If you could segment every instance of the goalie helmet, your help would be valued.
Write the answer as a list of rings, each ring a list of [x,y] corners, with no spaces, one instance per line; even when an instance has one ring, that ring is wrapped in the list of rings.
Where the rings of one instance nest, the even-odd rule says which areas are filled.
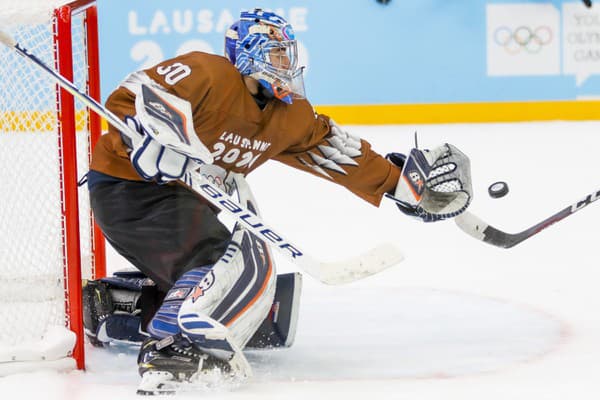
[[[231,26],[226,33],[225,44],[225,54],[242,75],[251,77],[257,80],[270,94],[286,103],[291,104],[293,98],[304,98],[304,86],[302,74],[304,67],[298,67],[298,57],[297,44],[292,27],[285,19],[274,13],[257,8],[251,11],[242,11],[240,19]]]

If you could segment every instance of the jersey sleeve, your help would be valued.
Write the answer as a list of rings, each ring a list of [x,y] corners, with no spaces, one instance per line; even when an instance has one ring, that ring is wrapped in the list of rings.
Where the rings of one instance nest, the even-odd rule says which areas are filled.
[[[393,164],[371,149],[371,145],[364,140],[337,129],[332,129],[330,118],[324,115],[316,115],[314,120],[307,128],[307,134],[297,143],[278,155],[274,159],[292,167],[299,169],[341,185],[368,202],[376,206],[380,204],[383,195],[396,187],[401,171]]]

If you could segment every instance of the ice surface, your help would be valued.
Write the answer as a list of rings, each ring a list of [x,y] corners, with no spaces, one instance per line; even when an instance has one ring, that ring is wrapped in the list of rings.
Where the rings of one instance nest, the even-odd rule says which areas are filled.
[[[360,282],[341,287],[324,286],[305,276],[296,344],[291,349],[247,354],[257,376],[243,388],[183,394],[175,398],[230,399],[329,399],[333,396],[349,399],[474,400],[530,400],[599,399],[600,387],[597,377],[600,366],[600,283],[597,224],[600,220],[600,201],[510,250],[497,249],[466,236],[450,221],[427,225],[407,218],[387,202],[377,209],[364,203],[343,189],[303,173],[296,173],[275,162],[270,162],[248,177],[265,220],[322,260],[335,261],[390,240],[402,248],[406,258],[401,264]],[[370,141],[377,152],[409,150],[416,129],[421,147],[432,147],[447,140],[471,156],[475,197],[471,210],[494,226],[510,232],[523,230],[599,188],[600,122],[548,123],[354,127],[346,128]],[[121,348],[102,350],[88,348],[87,372],[21,374],[0,378],[1,399],[137,399],[136,350]],[[490,182],[505,180],[512,189],[503,199],[491,199],[486,193]],[[295,270],[286,260],[278,260],[279,272]],[[122,267],[120,259],[111,254],[111,270]]]

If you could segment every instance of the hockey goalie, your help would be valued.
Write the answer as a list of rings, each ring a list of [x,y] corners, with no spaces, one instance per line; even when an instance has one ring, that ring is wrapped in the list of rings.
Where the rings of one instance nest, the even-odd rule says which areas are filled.
[[[231,381],[239,381],[253,374],[241,348],[265,349],[290,346],[294,342],[301,287],[301,275],[295,272],[276,276],[272,254],[267,244],[245,229],[240,224],[236,224],[227,248],[222,256],[215,264],[198,267],[186,272],[166,294],[149,278],[139,271],[120,271],[110,277],[86,282],[83,290],[84,302],[84,324],[87,337],[96,346],[115,344],[142,344],[138,362],[143,380],[138,390],[139,394],[163,394],[177,391],[180,383],[216,384]],[[257,211],[254,199],[242,175],[232,174],[227,186],[234,188],[241,202],[252,210]]]
[[[469,159],[453,145],[443,144],[430,150],[414,148],[405,155],[391,152],[386,158],[373,151],[369,143],[344,131],[329,117],[315,113],[304,92],[303,69],[298,63],[297,44],[292,27],[278,14],[256,9],[243,12],[226,34],[225,57],[199,52],[186,53],[129,75],[109,97],[105,106],[129,126],[125,133],[113,127],[95,146],[88,178],[91,206],[104,235],[114,248],[138,269],[142,276],[121,275],[89,283],[86,289],[86,331],[96,344],[119,340],[142,342],[137,365],[142,378],[139,394],[154,394],[175,391],[180,384],[212,381],[215,375],[223,379],[242,380],[252,375],[243,351],[246,346],[290,345],[293,339],[299,289],[298,276],[277,277],[268,245],[239,224],[231,233],[218,218],[217,210],[189,187],[198,173],[231,194],[237,193],[240,203],[257,214],[256,205],[243,178],[270,158],[342,186],[372,205],[378,206],[384,196],[394,201],[403,213],[429,223],[455,217],[467,209],[472,197]]]

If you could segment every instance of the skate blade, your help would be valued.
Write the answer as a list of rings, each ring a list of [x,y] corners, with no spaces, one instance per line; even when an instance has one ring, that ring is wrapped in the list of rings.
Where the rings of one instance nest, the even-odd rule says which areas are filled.
[[[172,395],[183,392],[194,392],[227,391],[234,390],[242,385],[247,379],[247,377],[236,377],[222,372],[217,368],[210,370],[205,370],[194,375],[188,381],[177,380],[172,373],[165,371],[149,371],[144,374],[137,390],[137,394],[146,396],[165,395]]]
[[[142,379],[139,385],[136,393],[139,395],[153,396],[154,395],[168,395],[175,394],[177,391],[176,384],[181,382],[176,381],[174,377],[170,372],[162,371],[148,371],[143,374]]]

